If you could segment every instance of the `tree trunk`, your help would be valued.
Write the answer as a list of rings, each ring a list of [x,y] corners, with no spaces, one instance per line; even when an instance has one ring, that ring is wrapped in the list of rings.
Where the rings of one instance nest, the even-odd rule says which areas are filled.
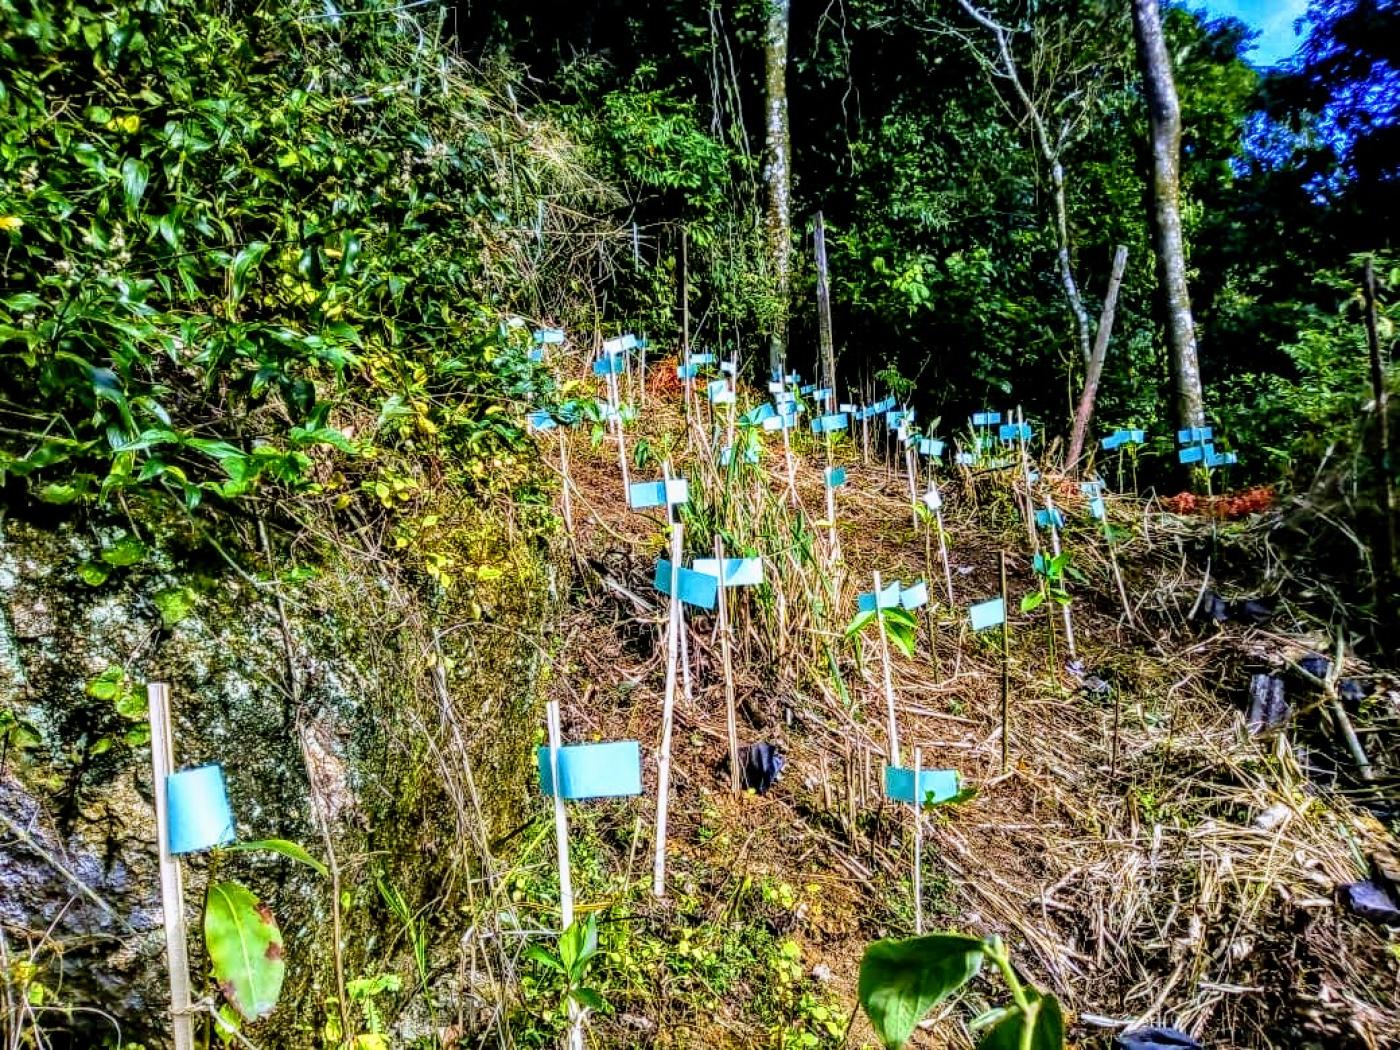
[[[831,317],[829,276],[825,243],[825,230],[822,212],[818,211],[814,218],[814,256],[817,273],[818,320],[819,324],[819,346],[821,357],[821,384],[831,389],[833,393],[832,403],[839,403],[834,362],[834,342]]]
[[[1373,570],[1376,592],[1377,615],[1383,626],[1390,626],[1396,619],[1397,593],[1396,565],[1397,537],[1395,502],[1391,479],[1391,452],[1389,428],[1388,381],[1379,335],[1376,286],[1373,259],[1367,256],[1364,264],[1363,289],[1370,370],[1376,424],[1371,439],[1371,455],[1376,478],[1379,519],[1374,539]]]
[[[765,227],[769,270],[779,305],[770,340],[770,368],[776,372],[783,368],[787,350],[787,320],[791,262],[790,137],[786,77],[790,19],[790,0],[770,0],[764,39],[766,82],[766,133],[764,175],[767,192]]]
[[[1119,245],[1116,251],[1094,343],[1087,367],[1085,381],[1075,416],[1065,469],[1071,472],[1077,472],[1094,406],[1116,311],[1116,304],[1126,265],[1128,251],[1125,245]]]
[[[1177,421],[1180,429],[1204,425],[1204,407],[1195,332],[1188,288],[1179,203],[1179,168],[1182,129],[1180,111],[1157,0],[1132,0],[1132,15],[1148,113],[1152,163],[1152,216],[1160,282],[1164,292],[1172,378],[1175,391]]]

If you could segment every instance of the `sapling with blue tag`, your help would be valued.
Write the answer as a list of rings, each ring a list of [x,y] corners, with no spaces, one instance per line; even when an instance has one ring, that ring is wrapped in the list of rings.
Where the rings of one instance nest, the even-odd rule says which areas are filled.
[[[705,574],[718,581],[717,601],[722,664],[725,676],[726,718],[732,791],[737,794],[741,789],[741,780],[737,720],[737,705],[732,663],[732,643],[726,593],[729,588],[761,586],[764,581],[762,560],[756,557],[725,558],[722,535],[716,530],[715,541],[715,557],[711,559],[696,559],[693,564],[696,572]]]
[[[913,768],[909,770],[890,763],[885,766],[885,795],[890,801],[910,805],[913,824],[913,853],[912,886],[915,909],[915,934],[923,934],[922,883],[922,810],[924,806],[947,802],[959,796],[959,779],[956,771],[927,769],[922,768],[922,747],[916,746],[913,750]]]

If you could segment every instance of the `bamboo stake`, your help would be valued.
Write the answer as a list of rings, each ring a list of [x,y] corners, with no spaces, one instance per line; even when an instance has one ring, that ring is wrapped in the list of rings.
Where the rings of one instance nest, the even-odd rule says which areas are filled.
[[[155,799],[160,881],[170,987],[172,1036],[175,1050],[195,1050],[191,1004],[188,944],[180,860],[169,852],[167,780],[174,767],[169,686],[162,682],[150,682],[147,686],[152,758],[153,788]]]
[[[937,529],[939,548],[944,572],[950,610],[956,606],[950,563],[947,547],[942,512],[941,494],[938,489],[936,480],[931,474],[930,479],[930,490],[935,496],[938,505],[934,512]]]
[[[1009,667],[1009,617],[1006,554],[1003,549],[999,554],[1001,596],[1003,605],[1002,638],[1001,716],[1002,730],[1002,774],[1006,773],[1009,767],[1009,696],[1010,690]]]
[[[881,582],[880,572],[875,571],[873,575],[874,585],[874,599],[877,630],[880,639],[884,687],[887,706],[887,729],[889,745],[889,764],[899,766],[899,755],[898,730],[896,718],[896,704],[892,681],[889,650],[883,627],[883,616],[880,604]]]
[[[915,935],[923,935],[923,912],[921,878],[922,828],[920,783],[921,777],[922,749],[918,745],[913,748],[914,801],[911,807],[913,820],[913,877],[912,881],[915,910]]]
[[[574,899],[572,888],[567,815],[561,788],[559,761],[559,750],[561,746],[561,730],[559,705],[557,701],[549,701],[546,708],[552,784],[553,788],[553,806],[556,837],[556,851],[560,891],[561,917],[561,933],[573,926],[575,920]],[[582,1015],[572,997],[568,1004],[568,1050],[584,1050]]]
[[[575,535],[573,523],[571,498],[566,436],[563,427],[559,427],[560,455],[562,482],[562,500],[564,516],[567,530],[572,542]]]
[[[719,585],[717,589],[718,617],[722,659],[725,677],[726,723],[729,751],[731,783],[731,789],[737,795],[741,789],[737,719],[737,710],[731,651],[731,644],[724,576],[725,556],[722,536],[717,532],[715,539],[715,554],[719,569]]]
[[[682,627],[679,593],[679,571],[682,554],[683,527],[679,522],[671,525],[671,602],[667,638],[667,666],[662,717],[662,738],[658,758],[657,815],[653,878],[653,894],[657,897],[665,897],[665,883],[666,838],[674,707],[680,634]]]
[[[622,479],[624,500],[626,499],[630,486],[630,479],[627,461],[625,438],[620,409],[620,399],[616,374],[609,370],[608,378],[609,395],[612,403],[613,415],[612,422],[618,445],[619,461]]]

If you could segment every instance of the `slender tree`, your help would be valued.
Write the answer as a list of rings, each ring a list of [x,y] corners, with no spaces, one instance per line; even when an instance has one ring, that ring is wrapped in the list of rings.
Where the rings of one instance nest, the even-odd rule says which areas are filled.
[[[1152,165],[1152,218],[1160,281],[1165,299],[1168,341],[1178,425],[1183,428],[1204,425],[1204,406],[1196,337],[1188,286],[1179,202],[1180,160],[1182,130],[1180,109],[1157,0],[1132,0],[1133,23],[1148,112]]]
[[[787,95],[787,60],[790,25],[790,0],[770,0],[764,37],[766,96],[764,176],[767,192],[765,226],[769,269],[779,304],[770,339],[770,367],[775,371],[783,366],[787,348],[787,317],[791,263],[790,131]]]

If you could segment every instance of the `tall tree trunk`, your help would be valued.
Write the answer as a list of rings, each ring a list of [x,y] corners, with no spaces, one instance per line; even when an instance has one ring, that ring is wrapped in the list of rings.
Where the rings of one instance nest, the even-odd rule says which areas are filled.
[[[775,371],[782,368],[787,352],[787,321],[791,262],[790,133],[787,97],[786,74],[790,19],[790,0],[770,0],[764,39],[766,78],[766,134],[764,176],[767,192],[765,227],[769,270],[779,302],[779,310],[770,338],[770,368]]]
[[[1177,421],[1180,429],[1204,425],[1204,406],[1193,317],[1190,302],[1179,205],[1179,172],[1182,128],[1179,104],[1164,36],[1158,0],[1132,0],[1133,23],[1148,112],[1152,163],[1153,225],[1159,272],[1165,298],[1170,363],[1176,399]]]
[[[839,401],[834,364],[834,346],[830,302],[830,285],[825,243],[825,229],[822,211],[815,213],[813,234],[814,256],[817,273],[817,285],[820,363],[820,383],[833,391],[833,402]]]
[[[1117,301],[1126,265],[1128,248],[1120,244],[1116,249],[1109,282],[1103,304],[1096,336],[1086,371],[1086,377],[1074,420],[1066,463],[1066,471],[1077,473],[1094,407],[1114,321]]]

